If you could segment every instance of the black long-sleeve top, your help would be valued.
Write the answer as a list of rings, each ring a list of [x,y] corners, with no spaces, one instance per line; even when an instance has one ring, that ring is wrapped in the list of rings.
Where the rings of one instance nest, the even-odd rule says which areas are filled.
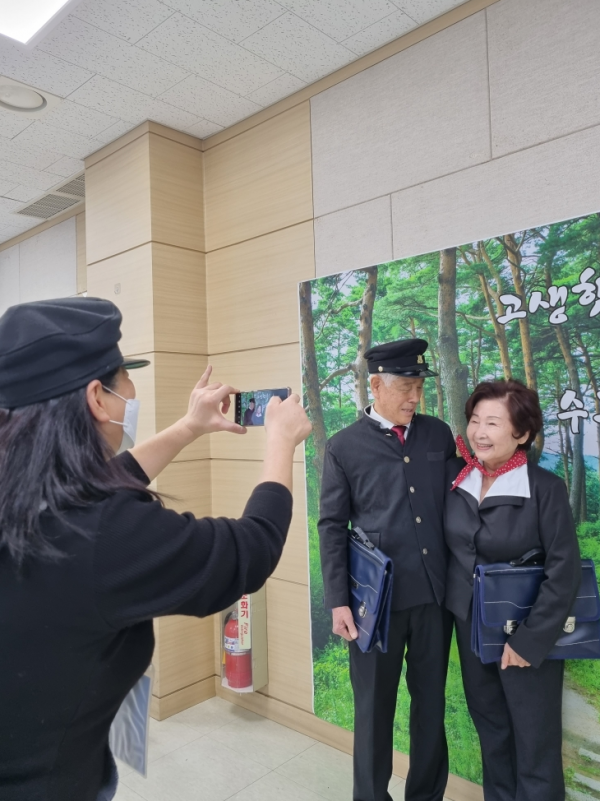
[[[528,617],[510,638],[510,645],[519,655],[535,667],[539,666],[557,641],[576,597],[581,578],[579,547],[565,483],[557,476],[534,464],[526,465],[530,496],[487,494],[481,502],[459,486],[450,492],[451,484],[465,464],[464,460],[456,458],[449,463],[444,521],[445,537],[451,553],[446,584],[446,606],[461,620],[467,620],[472,600],[474,567],[478,564],[490,564],[518,559],[534,548],[545,552],[545,577],[537,599]]]
[[[107,777],[107,744],[110,725],[124,697],[148,667],[154,647],[152,618],[174,614],[204,617],[225,608],[245,593],[258,590],[275,568],[281,555],[291,518],[292,498],[289,491],[279,483],[262,483],[254,491],[240,520],[200,518],[163,508],[159,502],[131,491],[122,491],[90,507],[66,511],[66,519],[87,536],[58,522],[49,512],[42,515],[43,531],[68,558],[54,563],[33,560],[19,577],[5,552],[0,552],[0,801],[95,801]],[[147,477],[130,454],[121,457],[132,473],[147,482]]]

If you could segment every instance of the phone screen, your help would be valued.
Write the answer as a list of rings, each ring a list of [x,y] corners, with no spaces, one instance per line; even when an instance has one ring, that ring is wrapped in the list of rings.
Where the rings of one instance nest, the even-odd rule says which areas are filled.
[[[248,427],[253,426],[263,426],[266,407],[269,401],[274,395],[284,400],[290,395],[290,388],[279,388],[277,389],[264,389],[238,393],[236,396],[236,422],[241,425]]]

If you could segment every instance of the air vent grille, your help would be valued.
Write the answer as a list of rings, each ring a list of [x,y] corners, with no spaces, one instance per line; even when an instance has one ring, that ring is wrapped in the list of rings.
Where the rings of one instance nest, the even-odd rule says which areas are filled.
[[[23,207],[14,213],[26,216],[48,219],[74,206],[83,202],[85,195],[85,175],[82,174],[57,187],[36,200]]]

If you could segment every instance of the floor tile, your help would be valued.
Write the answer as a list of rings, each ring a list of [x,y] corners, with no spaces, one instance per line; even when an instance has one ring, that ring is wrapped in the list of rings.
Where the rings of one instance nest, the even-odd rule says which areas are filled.
[[[131,789],[126,785],[120,781],[117,792],[114,798],[114,801],[143,801],[143,797]]]
[[[229,801],[323,801],[323,797],[316,794],[310,790],[276,773],[270,773],[265,776],[232,797]]]
[[[202,736],[201,732],[186,725],[183,722],[175,721],[172,717],[163,721],[150,720],[149,745],[148,754],[150,762],[156,760],[197,739]]]
[[[283,776],[321,796],[329,801],[348,801],[352,796],[352,757],[323,744],[318,743],[277,769],[277,773]]]
[[[150,763],[147,780],[133,772],[124,778],[124,783],[148,801],[223,801],[258,780],[268,772],[267,768],[207,737],[203,737],[176,750],[162,758]]]
[[[128,765],[120,760],[119,759],[114,759],[117,765],[118,775],[120,780],[125,776],[132,772],[133,772],[133,768]]]
[[[273,770],[314,745],[316,741],[293,730],[265,718],[260,718],[256,720],[239,720],[231,723],[214,731],[208,736],[227,746],[236,752],[244,754],[261,764]]]
[[[210,733],[216,729],[236,721],[250,721],[263,720],[260,716],[217,697],[213,697],[207,701],[185,710],[168,719],[174,722],[182,723],[203,735]]]

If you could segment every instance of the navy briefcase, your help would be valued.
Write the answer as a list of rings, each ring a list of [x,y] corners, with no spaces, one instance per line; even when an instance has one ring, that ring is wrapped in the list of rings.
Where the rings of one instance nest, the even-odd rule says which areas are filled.
[[[543,558],[543,554],[532,552],[518,561],[477,566],[475,570],[471,640],[471,648],[484,664],[500,661],[508,638],[527,617],[536,600],[541,585],[545,578],[544,567],[535,560],[535,556]],[[582,575],[580,588],[569,616],[565,622],[562,634],[548,655],[547,659],[600,659],[600,601],[594,564],[592,560],[582,560]],[[522,564],[533,559],[533,563]]]
[[[376,647],[385,653],[387,649],[393,578],[393,564],[390,558],[373,545],[366,534],[358,527],[348,533],[348,568],[350,592],[350,606],[358,633],[357,644],[363,653],[369,652]]]

